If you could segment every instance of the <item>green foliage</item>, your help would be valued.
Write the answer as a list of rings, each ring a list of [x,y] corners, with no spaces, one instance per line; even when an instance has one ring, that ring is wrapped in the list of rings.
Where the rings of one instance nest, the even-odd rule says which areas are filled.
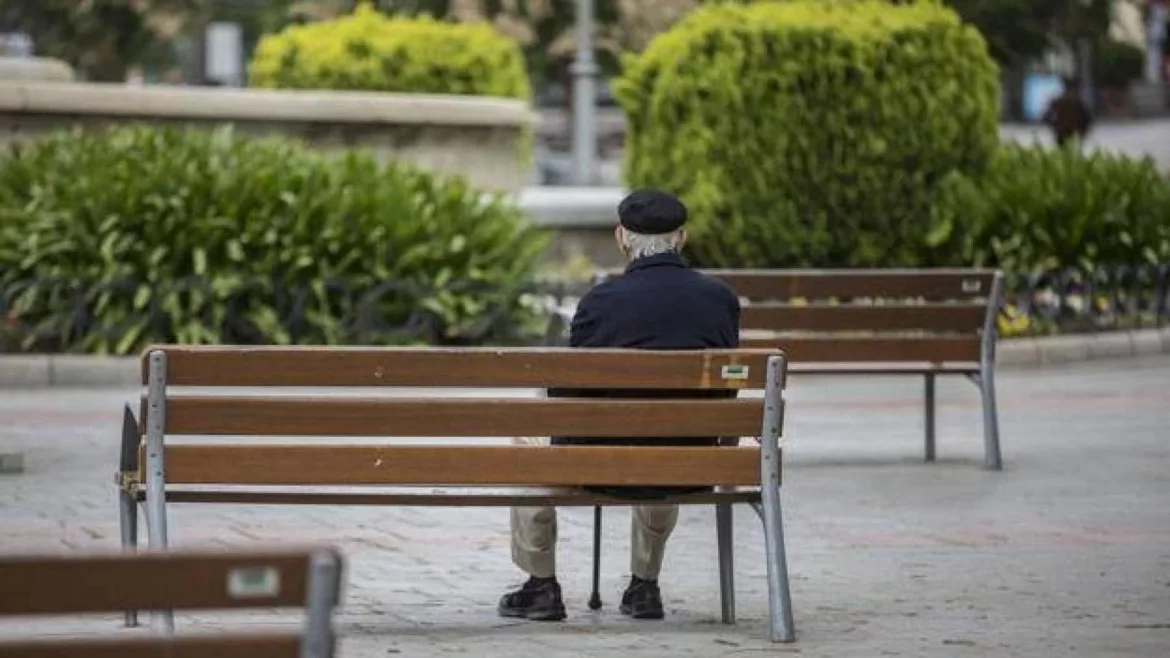
[[[24,32],[33,39],[37,55],[62,59],[71,65],[82,79],[94,81],[124,82],[130,66],[163,68],[175,65],[177,60],[174,44],[176,35],[189,26],[208,7],[208,0],[139,0],[131,1],[26,0],[13,2],[0,2],[0,32]]]
[[[934,195],[943,180],[955,172],[976,174],[985,168],[997,141],[997,73],[981,37],[948,10],[932,2],[895,7],[871,0],[824,2],[798,0],[794,2],[704,6],[653,42],[642,55],[629,58],[615,90],[629,120],[625,172],[629,186],[662,188],[680,194],[693,212],[692,258],[700,265],[733,267],[880,266],[920,262],[924,257]]]
[[[1137,160],[1110,153],[1079,154],[1074,148],[1048,149],[1037,146],[1001,146],[986,174],[973,180],[955,176],[948,182],[936,208],[936,244],[958,252],[957,259],[968,264],[998,266],[1015,273],[1056,269],[1163,263],[1170,261],[1170,182],[1162,178],[1151,159]]]
[[[1000,63],[1006,66],[1021,64],[1041,56],[1061,39],[1066,41],[1086,36],[1093,37],[1104,34],[1110,25],[1114,0],[945,0],[966,22],[976,27],[986,39],[991,55]]]
[[[412,18],[383,16],[366,4],[361,4],[353,14],[333,20],[288,27],[279,33],[264,37],[257,46],[249,67],[250,84],[257,87],[303,89],[332,89],[449,94],[481,95],[528,99],[530,92],[524,57],[517,44],[485,24],[458,24],[441,22],[428,17]]]
[[[1145,50],[1128,43],[1106,38],[1097,46],[1096,57],[1097,80],[1101,87],[1121,89],[1128,88],[1130,84],[1140,79],[1143,75],[1146,62]]]
[[[23,349],[128,354],[151,342],[215,343],[474,342],[496,340],[529,318],[521,288],[529,282],[543,241],[512,206],[486,198],[461,179],[441,180],[407,165],[382,165],[365,152],[330,157],[288,141],[237,138],[228,130],[209,132],[133,127],[94,133],[59,133],[0,155],[0,297],[9,296],[8,322],[32,329],[20,337]],[[342,321],[364,313],[388,327],[416,322],[393,335],[367,335]],[[290,309],[289,293],[298,290],[305,294],[296,303],[300,326],[281,321]],[[366,293],[388,281],[396,285],[371,298]]]

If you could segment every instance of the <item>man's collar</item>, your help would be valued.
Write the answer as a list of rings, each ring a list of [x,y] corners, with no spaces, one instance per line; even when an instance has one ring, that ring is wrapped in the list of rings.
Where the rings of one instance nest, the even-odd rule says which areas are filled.
[[[633,261],[626,268],[626,273],[648,268],[660,266],[687,267],[679,254],[672,252],[668,252],[640,258]]]

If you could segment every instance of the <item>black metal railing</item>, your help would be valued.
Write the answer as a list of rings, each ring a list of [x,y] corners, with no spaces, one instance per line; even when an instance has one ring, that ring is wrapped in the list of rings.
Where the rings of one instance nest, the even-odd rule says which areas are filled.
[[[1001,329],[1007,328],[1006,334],[1076,333],[1165,326],[1170,323],[1170,264],[1152,265],[1127,265],[1093,268],[1071,268],[1007,276],[1007,293],[1001,317]]]

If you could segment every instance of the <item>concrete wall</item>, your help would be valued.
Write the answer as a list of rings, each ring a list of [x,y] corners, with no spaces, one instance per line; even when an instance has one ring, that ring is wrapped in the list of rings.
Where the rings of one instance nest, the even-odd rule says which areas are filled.
[[[495,98],[352,92],[284,91],[78,83],[0,80],[0,142],[6,143],[73,126],[86,128],[137,122],[209,127],[230,123],[243,134],[283,134],[302,139],[324,150],[368,148],[381,158],[408,161],[434,171],[466,175],[475,184],[489,190],[516,191],[528,181],[528,165],[521,151],[524,132],[534,128],[537,117],[525,102]]]
[[[627,191],[620,187],[527,187],[515,197],[516,204],[531,217],[535,225],[550,232],[553,236],[546,254],[546,260],[555,265],[567,265],[584,258],[597,267],[615,267],[623,264],[623,257],[617,249],[613,234],[617,221],[617,207]]]
[[[0,80],[24,80],[70,82],[74,79],[74,72],[67,64],[57,59],[32,57],[0,57]]]

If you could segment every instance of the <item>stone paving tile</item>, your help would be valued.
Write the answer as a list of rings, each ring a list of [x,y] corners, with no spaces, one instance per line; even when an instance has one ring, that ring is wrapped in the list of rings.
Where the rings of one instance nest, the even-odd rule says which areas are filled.
[[[562,510],[560,566],[571,618],[565,624],[535,625],[497,618],[493,609],[500,592],[522,579],[508,561],[507,511],[497,509],[271,507],[190,505],[171,508],[172,541],[178,546],[241,546],[328,542],[342,547],[349,561],[344,608],[338,616],[342,657],[423,656],[737,656],[798,654],[804,656],[1170,656],[1170,386],[1170,359],[1088,364],[1001,374],[1005,472],[983,472],[977,391],[961,378],[940,382],[939,463],[921,464],[921,382],[911,379],[794,378],[788,411],[785,509],[799,642],[788,647],[767,644],[762,532],[749,509],[736,512],[738,625],[720,625],[713,514],[709,508],[688,508],[670,545],[662,581],[669,615],[664,623],[634,623],[620,617],[615,608],[625,576],[629,515],[625,510],[606,511],[602,612],[587,611],[591,516],[589,509]],[[26,473],[0,476],[0,553],[117,548],[118,530],[112,483],[121,403],[135,392],[66,390],[0,393],[0,449],[25,453]],[[0,636],[51,633],[126,633],[114,615],[69,619],[0,620]],[[180,628],[213,632],[233,618],[248,626],[296,624],[296,614],[249,613],[242,615],[178,615]]]

